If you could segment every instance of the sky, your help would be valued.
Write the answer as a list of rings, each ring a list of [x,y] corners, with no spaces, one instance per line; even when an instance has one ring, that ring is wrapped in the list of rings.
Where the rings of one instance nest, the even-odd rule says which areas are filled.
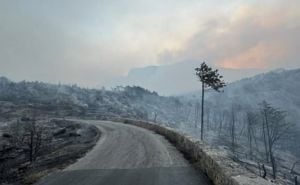
[[[199,65],[204,60],[216,67],[234,68],[238,69],[243,68],[271,69],[280,68],[299,68],[300,28],[300,0],[169,0],[85,0],[0,0],[0,76],[5,76],[13,80],[35,80],[56,83],[77,84],[87,87],[98,87],[119,76],[126,75],[131,68],[153,65],[164,65],[193,60],[199,61]]]

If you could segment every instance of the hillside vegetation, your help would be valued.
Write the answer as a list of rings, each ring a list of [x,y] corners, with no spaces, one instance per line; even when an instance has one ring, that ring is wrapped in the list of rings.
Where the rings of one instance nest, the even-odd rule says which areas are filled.
[[[204,140],[217,147],[221,147],[231,153],[234,159],[244,162],[249,160],[253,162],[246,162],[254,173],[259,173],[258,169],[262,163],[269,167],[269,160],[265,151],[262,128],[264,124],[262,114],[262,102],[266,101],[275,111],[281,111],[282,123],[289,123],[289,129],[274,147],[274,154],[279,170],[279,177],[291,176],[290,172],[299,173],[299,169],[297,165],[291,170],[296,161],[300,159],[300,147],[299,142],[300,136],[300,101],[299,97],[300,85],[300,69],[296,70],[278,70],[248,78],[228,84],[223,93],[219,93],[208,90],[206,94],[206,103],[204,122]],[[105,119],[112,117],[119,117],[146,120],[163,124],[194,136],[199,137],[200,129],[200,91],[176,97],[166,97],[137,86],[116,87],[110,90],[104,89],[88,89],[79,87],[75,85],[57,85],[39,82],[13,82],[2,76],[0,82],[0,117],[3,124],[8,120],[15,119],[22,116],[41,117],[75,117]],[[249,149],[249,137],[254,144]],[[250,136],[249,125],[252,121],[251,130]],[[272,174],[268,170],[268,175]]]
[[[294,175],[299,173],[299,169],[298,161],[300,157],[299,132],[300,134],[300,101],[299,97],[300,83],[300,69],[296,70],[278,70],[248,78],[229,84],[224,89],[224,93],[218,93],[208,90],[206,99],[205,118],[205,140],[211,144],[219,147],[222,146],[230,152],[233,158],[245,164],[254,171],[258,171],[262,164],[271,168],[272,164],[279,178],[288,179],[293,179]],[[184,95],[181,99],[193,102],[194,112],[190,117],[190,121],[195,123],[194,128],[190,127],[185,127],[186,131],[195,135],[199,135],[199,113],[200,91]],[[268,175],[274,172],[266,170]],[[295,172],[295,165],[298,172]],[[283,180],[284,184],[289,183]]]
[[[0,114],[3,116],[0,118],[9,118],[14,116],[17,114],[26,114],[35,112],[36,115],[46,114],[46,115],[62,117],[69,116],[94,116],[99,118],[104,117],[111,116],[126,117],[142,119],[153,119],[156,117],[160,120],[168,122],[182,121],[184,117],[180,109],[187,104],[180,101],[179,98],[173,97],[166,97],[160,96],[155,92],[151,92],[143,88],[134,86],[118,87],[111,90],[101,90],[81,88],[75,85],[56,85],[39,82],[13,82],[4,77],[0,78],[0,100],[1,107]]]

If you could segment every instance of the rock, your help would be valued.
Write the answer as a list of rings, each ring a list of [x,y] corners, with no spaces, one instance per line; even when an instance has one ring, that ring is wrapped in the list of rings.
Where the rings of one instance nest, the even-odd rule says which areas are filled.
[[[60,129],[52,134],[54,135],[52,136],[56,137],[62,135],[66,133],[66,129],[65,128],[61,128],[63,129]]]
[[[12,135],[7,133],[3,133],[2,136],[2,137],[7,138],[12,138]]]
[[[70,134],[69,132],[69,137],[77,137],[81,136],[81,135],[77,133],[71,132]]]

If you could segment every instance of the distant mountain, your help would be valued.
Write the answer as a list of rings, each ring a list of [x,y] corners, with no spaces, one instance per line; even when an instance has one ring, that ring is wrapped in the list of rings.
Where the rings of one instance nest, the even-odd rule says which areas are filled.
[[[116,79],[108,84],[110,86],[115,86],[120,85],[124,86],[129,85],[134,85],[143,87],[157,92],[163,95],[177,95],[199,90],[200,86],[195,75],[194,69],[199,66],[202,62],[194,61],[188,61],[186,62],[182,62],[169,65],[157,66],[150,66],[142,68],[136,68],[131,70],[126,77],[120,77]],[[223,75],[226,82],[232,82],[247,77],[253,76],[263,72],[263,70],[253,69],[236,69],[220,68],[220,73]]]

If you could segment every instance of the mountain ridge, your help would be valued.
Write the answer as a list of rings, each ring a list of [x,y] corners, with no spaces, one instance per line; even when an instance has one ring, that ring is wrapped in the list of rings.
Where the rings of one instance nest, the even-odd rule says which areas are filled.
[[[124,77],[120,77],[110,82],[109,86],[115,86],[122,85],[120,86],[133,85],[140,86],[157,92],[163,95],[178,95],[186,93],[193,91],[200,90],[201,86],[200,86],[196,77],[194,69],[199,66],[202,62],[194,61],[186,61],[173,64],[164,65],[160,66],[148,66],[139,68],[135,68],[129,71],[128,75]],[[223,68],[218,69],[222,75],[226,77],[227,82],[232,82],[243,78],[252,76],[260,73],[265,72],[265,70],[259,69],[239,69]]]

